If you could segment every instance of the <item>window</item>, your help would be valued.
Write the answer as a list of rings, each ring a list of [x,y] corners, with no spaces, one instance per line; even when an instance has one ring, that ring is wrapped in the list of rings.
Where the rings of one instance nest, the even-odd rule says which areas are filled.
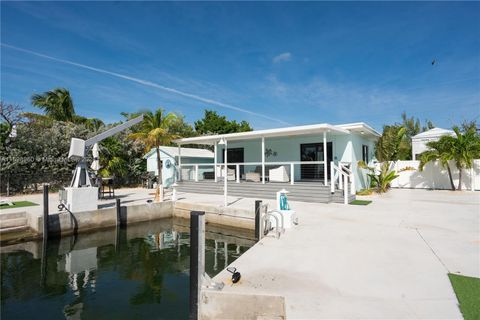
[[[362,145],[362,157],[363,163],[364,161],[367,165],[369,162],[369,147],[366,145]]]

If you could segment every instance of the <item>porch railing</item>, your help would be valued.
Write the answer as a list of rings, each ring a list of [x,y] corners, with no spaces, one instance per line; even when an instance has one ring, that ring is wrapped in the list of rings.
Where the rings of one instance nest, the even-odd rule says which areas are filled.
[[[330,165],[330,170],[331,176],[330,181],[331,193],[334,194],[336,185],[340,190],[343,190],[344,200],[344,204],[348,204],[348,198],[349,190],[351,195],[356,195],[355,182],[355,178],[353,173],[351,169],[346,166],[348,165],[340,162],[339,161],[338,166],[332,161]]]
[[[238,183],[242,180],[254,181],[263,183],[267,181],[267,176],[269,181],[280,182],[287,182],[293,185],[297,181],[302,179],[295,179],[296,166],[305,165],[324,165],[324,161],[276,161],[274,162],[264,162],[265,170],[261,168],[263,162],[253,162],[227,163],[227,179]],[[178,175],[177,180],[192,180],[198,182],[200,175],[216,181],[225,176],[225,164],[223,163],[194,163],[182,164],[177,166]],[[323,166],[318,169],[316,178],[319,180],[325,180]],[[274,180],[270,175],[269,170],[276,170]],[[215,171],[215,165],[217,168]]]

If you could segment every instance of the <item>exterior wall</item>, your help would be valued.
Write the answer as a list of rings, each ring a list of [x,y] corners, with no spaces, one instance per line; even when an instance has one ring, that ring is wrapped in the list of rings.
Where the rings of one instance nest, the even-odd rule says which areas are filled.
[[[441,167],[438,162],[430,162],[425,166],[423,171],[418,170],[420,161],[411,160],[409,161],[397,161],[391,163],[391,169],[396,170],[399,177],[392,181],[391,187],[396,188],[430,189],[451,189],[451,186],[447,170]],[[472,169],[462,170],[462,190],[472,190],[472,182],[474,190],[480,190],[480,160],[474,160],[474,165]],[[458,188],[458,181],[459,173],[454,164],[451,160],[450,166],[455,187]]]
[[[362,145],[369,145],[370,162],[373,163],[374,147],[374,141],[356,134],[341,135],[327,134],[327,143],[332,141],[333,162],[352,162],[356,181],[356,189],[366,188],[366,178],[365,173],[357,169],[357,161],[362,159]],[[316,136],[303,136],[275,138],[265,138],[265,149],[270,149],[278,154],[277,155],[264,158],[266,162],[281,162],[300,161],[300,145],[306,143],[323,143],[323,134]],[[244,148],[244,162],[261,162],[261,139],[236,142],[228,142],[228,149],[239,148]],[[218,145],[217,162],[222,164],[224,150],[223,146]],[[294,174],[295,180],[300,180],[300,165],[294,165]],[[247,165],[244,172],[254,171],[257,165]]]
[[[358,162],[363,160],[362,149],[362,145],[367,145],[369,150],[369,154],[368,155],[369,161],[367,165],[373,166],[375,161],[374,156],[375,141],[360,135],[350,135],[352,140],[352,167],[355,177],[356,190],[360,190],[365,188],[369,186],[369,182],[365,170],[358,168]]]

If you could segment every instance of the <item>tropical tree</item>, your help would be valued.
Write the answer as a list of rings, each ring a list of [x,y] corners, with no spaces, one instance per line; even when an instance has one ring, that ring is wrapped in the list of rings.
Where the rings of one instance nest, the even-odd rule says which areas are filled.
[[[390,170],[388,160],[382,163],[378,172],[374,167],[370,167],[363,161],[358,161],[358,165],[360,168],[368,170],[367,176],[370,178],[370,188],[376,188],[377,192],[382,193],[387,192],[390,187],[392,181],[398,177],[395,170]]]
[[[476,125],[464,125],[462,130],[457,126],[453,127],[454,136],[443,136],[437,141],[433,141],[426,144],[431,149],[424,152],[420,155],[420,169],[423,170],[425,164],[431,161],[439,160],[442,166],[447,168],[452,189],[455,190],[450,167],[448,162],[452,159],[459,173],[458,191],[462,189],[462,170],[472,168],[473,164],[473,160],[480,157],[480,137],[477,132]]]
[[[453,159],[453,148],[452,139],[448,139],[451,137],[444,136],[437,141],[431,141],[427,143],[428,150],[424,152],[420,155],[420,162],[419,167],[420,171],[423,171],[426,164],[432,161],[436,161],[438,160],[442,168],[446,168],[448,173],[449,179],[451,185],[451,189],[456,190],[453,180],[451,169],[449,163],[449,161]]]
[[[46,115],[57,121],[66,121],[71,122],[74,120],[75,112],[73,102],[70,93],[67,89],[63,88],[56,88],[56,89],[39,94],[34,94],[31,98],[32,105],[33,105],[45,111]]]
[[[409,147],[405,143],[406,128],[402,126],[398,125],[385,125],[383,128],[383,132],[381,136],[376,143],[375,149],[375,153],[377,160],[382,161],[391,161],[402,160],[408,157],[410,151]]]
[[[238,122],[234,120],[230,121],[224,116],[220,116],[216,111],[210,110],[205,110],[204,118],[194,122],[196,132],[200,134],[223,134],[239,132],[253,131],[248,122],[244,121]]]
[[[144,119],[141,124],[139,131],[128,135],[133,139],[138,140],[144,143],[147,151],[155,148],[157,160],[157,168],[158,172],[157,179],[157,187],[155,197],[155,201],[163,201],[162,168],[162,164],[160,156],[160,146],[170,144],[172,140],[180,136],[171,131],[178,120],[177,114],[164,112],[166,111],[160,108],[153,113],[151,111],[144,113]]]

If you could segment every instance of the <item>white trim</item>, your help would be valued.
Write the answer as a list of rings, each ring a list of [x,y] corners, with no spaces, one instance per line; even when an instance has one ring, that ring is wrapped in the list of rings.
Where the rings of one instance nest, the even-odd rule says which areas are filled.
[[[319,124],[299,126],[253,131],[244,132],[219,135],[214,135],[186,138],[174,140],[176,143],[189,144],[212,144],[222,138],[229,139],[229,141],[236,141],[256,139],[263,137],[282,137],[304,135],[312,135],[321,133],[325,131],[329,131],[340,134],[349,134],[350,131],[340,126],[330,125],[332,124],[325,123]]]

